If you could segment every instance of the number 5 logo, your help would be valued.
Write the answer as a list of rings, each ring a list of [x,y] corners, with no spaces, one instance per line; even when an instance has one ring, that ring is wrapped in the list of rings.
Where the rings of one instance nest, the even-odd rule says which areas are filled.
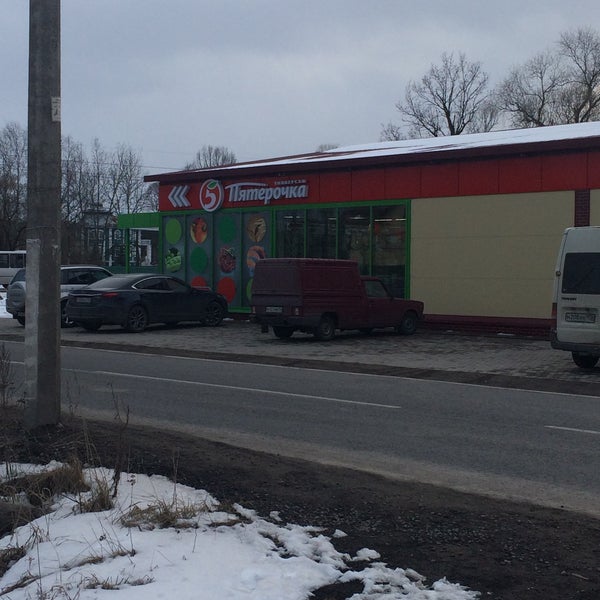
[[[200,206],[207,212],[212,212],[220,208],[224,200],[224,191],[220,182],[212,179],[204,182],[200,188],[199,197]]]

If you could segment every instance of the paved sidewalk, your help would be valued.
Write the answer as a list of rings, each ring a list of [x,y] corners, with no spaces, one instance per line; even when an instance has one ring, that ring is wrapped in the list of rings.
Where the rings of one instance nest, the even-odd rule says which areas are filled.
[[[246,321],[226,320],[221,327],[212,328],[195,325],[181,325],[170,329],[163,326],[155,326],[140,334],[128,333],[117,327],[105,327],[93,333],[78,328],[61,330],[64,345],[95,345],[125,349],[144,349],[176,354],[193,354],[208,357],[311,366],[348,368],[397,375],[445,379],[497,385],[512,385],[534,389],[554,389],[558,391],[600,395],[600,366],[587,372],[575,366],[569,353],[553,350],[548,341],[513,336],[471,335],[423,330],[412,336],[399,336],[389,330],[368,335],[345,331],[329,342],[318,341],[313,336],[296,333],[290,340],[280,340],[271,333],[261,333],[259,327]],[[24,329],[13,319],[0,319],[0,340],[23,338]],[[509,379],[520,381],[510,384]]]

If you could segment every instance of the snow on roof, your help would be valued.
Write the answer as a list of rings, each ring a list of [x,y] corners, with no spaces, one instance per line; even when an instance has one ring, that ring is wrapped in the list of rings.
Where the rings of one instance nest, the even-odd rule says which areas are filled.
[[[257,162],[257,165],[274,164],[292,164],[296,162],[317,162],[323,160],[341,160],[347,158],[351,155],[359,155],[364,158],[390,156],[454,150],[462,150],[489,147],[550,142],[555,142],[563,140],[574,140],[600,136],[600,122],[591,122],[566,125],[497,131],[482,133],[381,142],[341,147],[318,153]],[[250,166],[247,162],[244,166]],[[230,167],[235,168],[237,164]]]
[[[267,159],[187,172],[192,173],[220,171],[220,173],[245,169],[287,166],[315,165],[351,159],[360,160],[367,159],[388,158],[435,153],[457,152],[481,149],[499,150],[503,147],[516,147],[528,145],[573,142],[595,139],[600,150],[600,122],[589,122],[573,124],[499,131],[451,136],[423,138],[370,143],[333,148],[325,151]],[[145,180],[159,180],[161,176],[150,176]]]

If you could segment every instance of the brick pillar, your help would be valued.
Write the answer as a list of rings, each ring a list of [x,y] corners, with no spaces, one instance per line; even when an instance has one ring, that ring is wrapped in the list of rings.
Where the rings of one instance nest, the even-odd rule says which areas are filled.
[[[590,226],[590,189],[586,190],[576,190],[575,193],[574,218],[574,226],[577,227]]]

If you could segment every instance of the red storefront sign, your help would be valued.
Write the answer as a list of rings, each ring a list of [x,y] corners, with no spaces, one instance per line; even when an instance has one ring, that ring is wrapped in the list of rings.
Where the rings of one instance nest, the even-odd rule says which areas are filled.
[[[283,205],[318,201],[318,186],[308,178],[275,178],[256,180],[219,180],[211,179],[187,185],[161,186],[159,190],[159,211],[187,210],[203,210],[207,212],[214,212],[224,208],[262,207],[274,204]]]

